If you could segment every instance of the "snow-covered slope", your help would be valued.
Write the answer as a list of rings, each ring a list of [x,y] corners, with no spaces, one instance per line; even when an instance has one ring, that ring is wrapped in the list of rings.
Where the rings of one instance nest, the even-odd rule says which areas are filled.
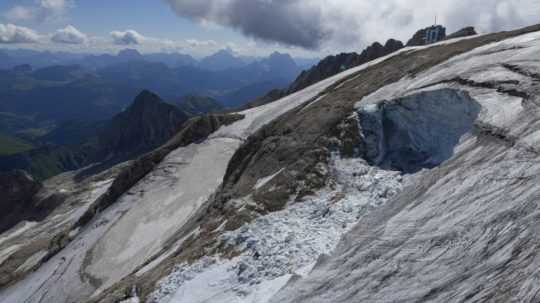
[[[536,302],[540,300],[539,266],[538,211],[539,181],[540,105],[540,33],[532,33],[475,49],[415,76],[387,86],[357,102],[358,113],[378,111],[383,123],[394,125],[384,129],[377,140],[386,136],[386,146],[378,150],[379,156],[388,157],[401,145],[387,138],[399,132],[401,143],[420,152],[432,152],[428,144],[452,127],[445,121],[454,121],[468,115],[470,111],[463,110],[460,116],[451,117],[453,104],[460,102],[458,97],[448,98],[441,97],[441,90],[456,90],[465,92],[480,109],[469,131],[461,137],[443,163],[432,169],[425,169],[410,175],[402,192],[363,220],[341,240],[338,250],[329,258],[322,258],[308,277],[289,284],[270,302]],[[422,124],[423,115],[438,117],[440,123]]]

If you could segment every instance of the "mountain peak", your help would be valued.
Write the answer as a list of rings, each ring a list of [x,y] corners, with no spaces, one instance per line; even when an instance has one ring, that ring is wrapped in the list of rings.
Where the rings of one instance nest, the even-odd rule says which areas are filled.
[[[201,62],[201,67],[210,70],[215,70],[213,71],[221,70],[238,67],[245,65],[244,61],[234,55],[231,49],[223,49],[209,56],[202,59]]]
[[[156,94],[150,91],[145,89],[138,94],[135,99],[131,106],[127,109],[130,110],[134,110],[140,108],[142,109],[150,105],[155,104],[164,103],[160,97]]]
[[[118,54],[118,57],[131,60],[136,59],[140,59],[143,57],[140,53],[140,52],[135,49],[131,49],[127,48],[129,49],[125,49],[121,50]]]
[[[166,103],[156,94],[148,90],[143,90],[135,99],[131,106],[128,109],[114,117],[100,137],[100,142],[105,149],[103,153],[109,157],[124,157],[127,155],[140,154],[158,146],[162,144],[176,133],[180,126],[189,118],[187,114],[173,105]]]

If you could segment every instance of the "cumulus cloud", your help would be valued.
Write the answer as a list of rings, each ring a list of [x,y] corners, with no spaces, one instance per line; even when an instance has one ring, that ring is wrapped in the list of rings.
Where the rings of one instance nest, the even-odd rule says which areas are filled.
[[[318,49],[322,46],[342,46],[363,44],[392,37],[403,39],[408,38],[419,28],[431,25],[435,16],[451,30],[456,30],[467,25],[471,25],[484,32],[494,31],[513,28],[537,22],[537,14],[540,9],[540,0],[487,0],[481,1],[459,0],[440,0],[435,2],[431,0],[365,0],[361,1],[337,0],[166,0],[171,7],[179,16],[202,22],[210,22],[235,29],[247,36],[267,41],[272,41],[287,45],[298,46],[308,49]]]
[[[51,38],[52,41],[56,43],[69,44],[81,44],[85,43],[88,39],[87,35],[79,31],[78,29],[71,25],[69,25],[64,28],[57,30]]]
[[[0,43],[8,44],[25,43],[34,43],[38,41],[39,37],[37,33],[30,29],[25,27],[19,26],[12,24],[0,24]]]
[[[114,31],[110,33],[114,43],[118,45],[134,45],[143,44],[146,38],[134,30],[128,30],[126,31]]]
[[[74,6],[72,0],[37,0],[35,4],[26,6],[17,5],[8,10],[4,15],[4,17],[11,21],[17,22],[18,21],[24,21],[33,20],[42,22],[43,21],[57,21],[64,18],[68,10]]]

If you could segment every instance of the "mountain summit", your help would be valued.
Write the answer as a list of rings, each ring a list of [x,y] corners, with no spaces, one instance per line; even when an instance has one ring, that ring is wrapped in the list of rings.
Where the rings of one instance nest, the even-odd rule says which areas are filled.
[[[132,154],[139,154],[157,147],[173,136],[178,131],[181,126],[190,116],[173,105],[166,103],[157,95],[147,90],[143,90],[135,99],[131,106],[121,113],[115,116],[102,132],[99,137],[99,144],[107,158],[114,157],[126,157]]]

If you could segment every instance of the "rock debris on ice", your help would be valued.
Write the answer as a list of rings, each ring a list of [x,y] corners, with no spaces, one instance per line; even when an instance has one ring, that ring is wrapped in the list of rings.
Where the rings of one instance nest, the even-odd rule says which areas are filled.
[[[330,184],[315,195],[296,203],[291,203],[286,209],[263,216],[235,231],[224,233],[220,239],[225,245],[240,252],[239,256],[229,260],[222,259],[218,256],[205,257],[190,265],[184,264],[178,265],[172,273],[161,281],[158,288],[151,298],[151,302],[188,303],[205,302],[219,295],[219,302],[265,303],[276,292],[295,274],[306,274],[321,255],[331,253],[335,248],[341,236],[372,209],[383,204],[390,198],[399,192],[402,186],[402,177],[400,173],[392,171],[386,171],[370,166],[362,159],[343,159],[333,155],[330,166],[334,177]]]

